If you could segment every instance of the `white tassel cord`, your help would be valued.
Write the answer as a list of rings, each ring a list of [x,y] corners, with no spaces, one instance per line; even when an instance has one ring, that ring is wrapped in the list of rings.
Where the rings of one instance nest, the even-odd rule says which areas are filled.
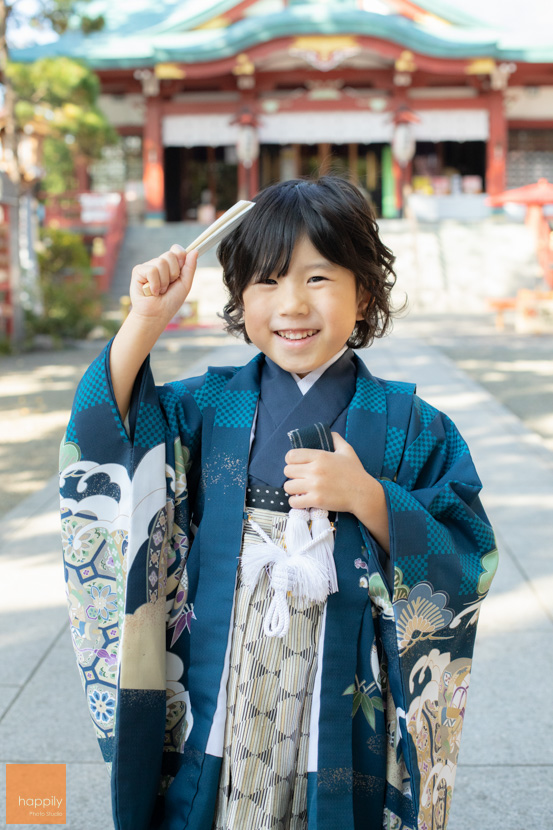
[[[329,593],[334,593],[338,591],[338,585],[334,557],[334,536],[327,531],[332,530],[328,517],[328,511],[316,508],[311,508],[310,512],[311,524],[311,533],[314,540],[319,539],[311,554],[318,560],[323,571],[328,574],[329,582]]]
[[[309,511],[305,510],[292,508],[289,512],[286,524],[284,540],[286,548],[290,553],[304,547],[312,541],[312,537],[309,528]]]
[[[322,602],[337,589],[336,574],[333,559],[329,569],[328,546],[324,547],[326,539],[332,536],[333,530],[329,522],[314,539],[307,523],[309,512],[292,509],[290,513],[285,533],[286,549],[274,543],[261,527],[250,516],[249,521],[254,531],[260,536],[264,543],[246,545],[242,553],[242,577],[245,585],[252,591],[255,586],[264,567],[270,569],[270,581],[274,594],[264,622],[264,631],[267,636],[285,637],[289,627],[288,591],[302,603],[313,602]],[[322,547],[326,552],[324,557],[312,553]]]
[[[289,582],[289,578],[288,569],[285,563],[280,562],[273,565],[271,576],[271,584],[273,588],[274,594],[264,620],[263,625],[264,632],[267,637],[284,637],[288,631],[290,618],[289,610],[287,600],[287,594]]]

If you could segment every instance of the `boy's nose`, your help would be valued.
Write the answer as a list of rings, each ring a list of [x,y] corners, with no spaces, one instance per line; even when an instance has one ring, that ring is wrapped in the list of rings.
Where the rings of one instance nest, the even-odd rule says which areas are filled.
[[[304,315],[308,313],[309,309],[308,303],[303,291],[293,287],[283,287],[280,298],[279,309],[279,313],[284,316],[289,316]]]

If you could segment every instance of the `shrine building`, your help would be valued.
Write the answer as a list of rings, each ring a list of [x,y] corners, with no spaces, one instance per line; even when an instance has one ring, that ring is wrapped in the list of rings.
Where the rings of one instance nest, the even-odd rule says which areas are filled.
[[[135,0],[131,3],[94,0],[89,14],[105,14],[105,29],[92,35],[70,32],[53,43],[12,51],[12,59],[27,61],[60,53],[85,60],[98,74],[103,89],[99,103],[122,136],[120,146],[106,149],[103,159],[83,171],[82,189],[123,190],[151,221],[205,220],[274,181],[330,170],[347,175],[366,190],[380,216],[396,217],[406,188],[425,205],[441,205],[435,216],[461,216],[484,205],[485,196],[553,174],[553,46],[494,28],[442,0],[177,0]]]

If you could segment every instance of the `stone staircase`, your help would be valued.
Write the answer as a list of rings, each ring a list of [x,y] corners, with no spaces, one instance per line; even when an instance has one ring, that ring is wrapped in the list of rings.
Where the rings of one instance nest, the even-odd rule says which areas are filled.
[[[379,222],[382,238],[396,255],[395,269],[398,276],[396,287],[396,302],[407,294],[408,306],[412,311],[478,312],[487,310],[487,298],[513,296],[521,288],[536,288],[542,286],[543,278],[537,261],[534,238],[525,225],[498,215],[473,223],[445,220],[438,223],[419,223],[409,220],[383,220]]]
[[[201,225],[195,222],[183,222],[181,223],[166,223],[160,226],[134,225],[129,225],[121,248],[108,297],[106,297],[106,305],[110,310],[118,309],[120,297],[128,294],[132,268],[137,264],[148,261],[168,250],[175,242],[186,248],[207,226]],[[218,266],[215,247],[202,256],[201,263],[202,268],[212,268]]]

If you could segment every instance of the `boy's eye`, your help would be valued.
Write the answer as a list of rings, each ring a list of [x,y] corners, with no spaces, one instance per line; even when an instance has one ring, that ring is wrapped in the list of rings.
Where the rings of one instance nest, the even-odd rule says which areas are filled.
[[[327,278],[323,276],[319,275],[315,275],[311,277],[310,277],[308,281],[311,282],[316,282],[325,281]]]
[[[277,280],[273,278],[269,277],[267,277],[259,280],[258,279],[258,284],[272,285],[276,285],[277,284]]]

